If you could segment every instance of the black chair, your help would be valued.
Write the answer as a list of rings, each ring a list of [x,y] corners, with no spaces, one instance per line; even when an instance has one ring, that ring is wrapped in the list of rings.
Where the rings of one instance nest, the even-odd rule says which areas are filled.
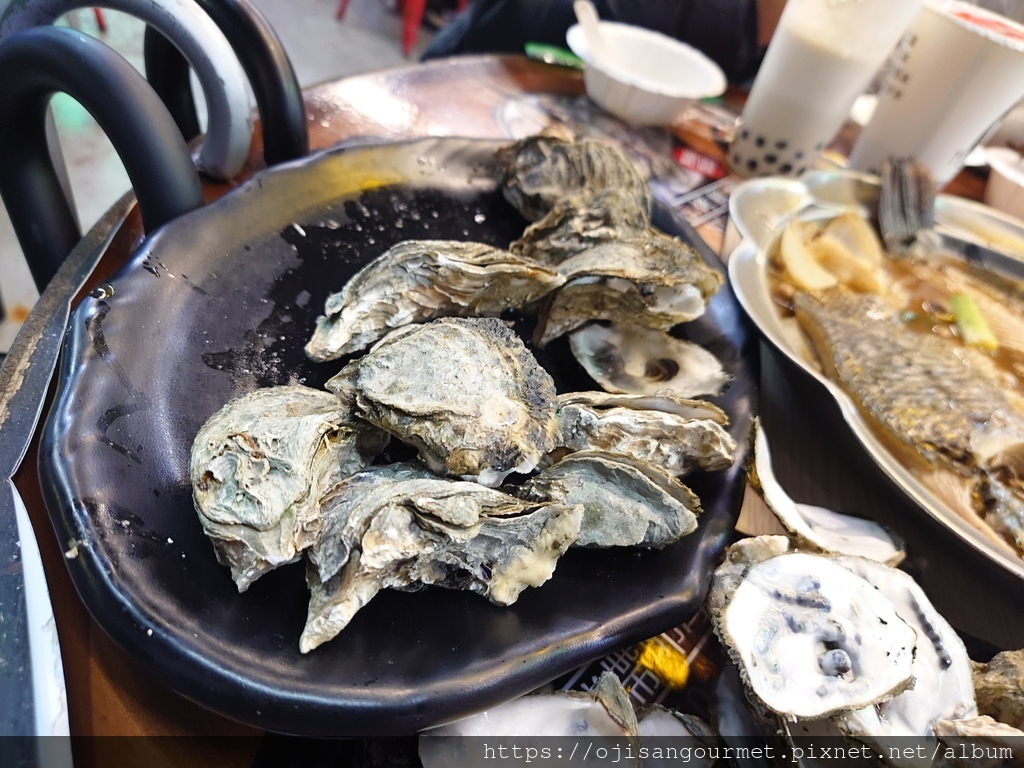
[[[35,281],[41,292],[81,237],[81,231],[64,194],[48,150],[45,125],[49,99],[58,91],[67,93],[85,106],[104,130],[124,164],[136,194],[146,233],[204,203],[200,181],[183,139],[166,107],[141,75],[119,55],[99,41],[70,29],[43,26],[19,32],[0,43],[0,72],[18,73],[17,77],[0,77],[0,192]]]
[[[263,15],[247,0],[194,0],[219,27],[234,49],[253,89],[262,123],[265,162],[268,166],[305,156],[309,151],[308,131],[301,91],[292,66],[279,39]],[[199,134],[199,128],[189,76],[189,65],[171,42],[155,29],[147,27],[144,40],[144,58],[147,78],[169,109],[185,138],[189,140]]]

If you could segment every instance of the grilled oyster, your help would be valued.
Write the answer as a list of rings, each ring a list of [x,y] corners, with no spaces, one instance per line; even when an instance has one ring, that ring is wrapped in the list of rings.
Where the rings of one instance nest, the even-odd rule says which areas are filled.
[[[699,499],[685,486],[654,467],[625,457],[585,451],[568,456],[529,480],[518,489],[519,498],[539,503],[552,502],[568,505],[583,505],[583,520],[576,545],[594,547],[633,546],[660,548],[676,541],[696,528],[700,508]]]
[[[370,469],[355,477],[349,488],[339,489],[329,513],[330,530],[319,545],[306,575],[311,595],[306,624],[300,639],[300,649],[304,654],[337,635],[380,590],[387,588],[410,590],[436,585],[480,593],[498,605],[510,605],[527,586],[538,586],[552,576],[558,557],[578,538],[583,509],[556,505],[528,507],[501,493],[471,483],[422,477],[423,471],[393,465]],[[375,489],[368,495],[361,494],[367,485]],[[487,510],[495,510],[503,516],[487,516]],[[341,544],[337,553],[328,549],[335,543]]]
[[[774,474],[768,442],[759,422],[755,422],[754,459],[748,471],[749,484],[761,495],[766,505],[801,548],[837,554],[858,555],[870,558],[889,565],[897,565],[905,555],[902,541],[882,526],[872,521],[841,514],[826,509],[796,503],[787,495]]]
[[[325,314],[318,319],[315,332],[306,347],[307,356],[318,361],[332,360],[365,348],[394,328],[443,316],[496,316],[508,308],[527,306],[563,283],[564,279],[554,271],[503,250],[479,243],[448,241],[413,241],[399,243],[359,271],[340,291],[329,296],[325,304]]]
[[[674,401],[662,398],[660,403],[672,410],[657,409],[657,398],[634,397],[631,402],[626,395],[611,401],[599,396],[588,405],[585,393],[573,393],[557,398],[561,431],[560,448],[570,451],[592,450],[629,456],[652,465],[672,475],[684,475],[698,468],[711,471],[732,466],[735,441],[717,418],[722,412],[710,404],[683,406],[679,400]],[[607,406],[610,401],[625,404]],[[689,417],[680,415],[679,411],[688,412]],[[640,403],[656,407],[643,408]]]
[[[733,592],[715,618],[715,630],[739,666],[747,686],[763,707],[787,719],[816,719],[841,710],[865,707],[891,698],[910,686],[916,635],[873,585],[828,558],[800,552],[787,552],[749,566]],[[729,582],[718,580],[718,589]]]
[[[1014,727],[1024,729],[1024,651],[1015,650],[998,653],[986,664],[974,664],[973,677],[979,712]]]
[[[472,479],[489,486],[498,486],[510,472],[530,472],[545,454],[555,448],[558,425],[553,381],[507,326],[499,319],[448,319],[397,329],[363,357],[350,363],[326,385],[352,404],[359,416],[417,448],[423,459],[433,471]]]
[[[729,379],[720,362],[711,352],[695,344],[675,338],[665,333],[629,323],[610,324],[593,323],[570,334],[570,347],[576,359],[593,379],[609,392],[645,395],[666,395],[681,398],[720,394]]]
[[[540,346],[593,320],[628,321],[647,327],[666,330],[677,324],[698,318],[704,313],[707,300],[720,288],[722,276],[708,266],[694,249],[679,239],[648,229],[638,233],[596,245],[557,264],[555,268],[567,281],[544,302],[534,339]]]
[[[563,393],[558,396],[558,405],[579,404],[600,411],[617,407],[641,410],[659,411],[675,415],[687,420],[708,420],[723,426],[728,425],[728,416],[721,408],[705,400],[677,397],[667,392],[660,392],[654,395],[637,395],[590,390]]]
[[[342,478],[368,464],[387,445],[387,435],[365,423],[356,421],[334,394],[300,386],[281,386],[254,391],[230,402],[208,419],[196,436],[191,450],[190,471],[194,500],[205,533],[212,539],[219,561],[229,567],[240,592],[267,571],[297,559],[302,551],[311,545],[319,532],[319,500],[323,493]]]
[[[632,161],[611,144],[588,140],[573,142],[570,135],[549,131],[526,138],[496,152],[497,167],[505,198],[530,221],[536,221],[548,213],[559,200],[581,190],[620,189],[633,200],[633,207],[640,211],[649,211],[651,199],[646,180]]]

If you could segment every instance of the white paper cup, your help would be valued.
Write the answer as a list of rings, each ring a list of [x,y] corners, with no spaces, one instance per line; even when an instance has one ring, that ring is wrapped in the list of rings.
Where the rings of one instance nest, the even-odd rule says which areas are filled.
[[[912,157],[928,167],[941,187],[960,170],[968,154],[1006,112],[1024,96],[1024,26],[960,0],[926,0],[898,49],[879,96],[877,108],[855,144],[849,160],[851,169],[876,172],[887,157]]]
[[[917,12],[922,0],[788,0],[743,110],[729,153],[730,167],[741,176],[772,175],[797,175],[812,165],[842,125],[857,97],[864,91]]]

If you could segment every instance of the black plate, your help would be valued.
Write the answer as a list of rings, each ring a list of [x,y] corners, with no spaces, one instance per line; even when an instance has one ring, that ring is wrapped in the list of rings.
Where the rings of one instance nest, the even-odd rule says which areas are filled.
[[[497,191],[488,167],[497,142],[435,138],[411,143],[341,148],[265,172],[230,194],[156,232],[114,279],[81,303],[72,316],[55,403],[44,430],[40,466],[47,506],[61,542],[77,541],[77,556],[66,561],[75,585],[97,622],[162,683],[225,715],[278,732],[315,736],[365,736],[409,733],[512,698],[614,648],[658,633],[687,619],[699,606],[737,515],[743,492],[743,467],[757,377],[755,349],[729,288],[716,295],[705,318],[687,326],[686,335],[716,351],[735,379],[721,400],[741,448],[738,464],[729,471],[691,479],[706,508],[697,532],[664,551],[573,551],[562,559],[551,582],[525,592],[514,606],[500,608],[473,594],[433,589],[413,594],[386,592],[374,599],[336,639],[304,657],[297,650],[308,600],[300,564],[273,571],[240,595],[201,531],[191,498],[187,469],[192,438],[205,420],[231,398],[258,387],[293,381],[319,387],[339,366],[309,362],[301,351],[324,300],[361,266],[397,241],[417,237],[479,240],[506,246],[526,225]],[[593,386],[563,345],[551,345],[543,358],[562,389]],[[655,223],[696,243],[716,269],[722,267],[687,225],[660,208]]]

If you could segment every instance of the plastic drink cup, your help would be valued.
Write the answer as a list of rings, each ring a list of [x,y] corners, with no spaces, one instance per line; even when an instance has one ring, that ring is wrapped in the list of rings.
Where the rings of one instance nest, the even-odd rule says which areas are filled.
[[[842,125],[857,97],[863,93],[919,9],[921,0],[788,0],[743,110],[729,153],[730,167],[741,176],[772,175],[797,175],[812,165]]]
[[[959,171],[969,153],[1005,113],[1024,96],[1024,26],[960,0],[926,0],[897,50],[894,61],[886,75],[875,112],[855,144],[849,160],[850,168],[876,172],[888,157],[912,157],[928,167],[941,187]]]

